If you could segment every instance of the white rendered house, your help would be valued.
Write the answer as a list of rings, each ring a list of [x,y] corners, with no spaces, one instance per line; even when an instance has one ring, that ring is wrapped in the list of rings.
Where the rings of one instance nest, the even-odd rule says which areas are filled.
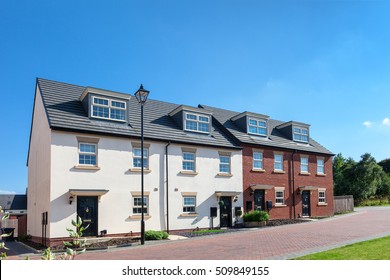
[[[78,86],[41,79],[37,79],[28,158],[28,233],[37,241],[43,240],[50,244],[61,240],[68,235],[66,229],[77,216],[81,216],[86,224],[90,224],[87,235],[91,236],[108,235],[128,235],[140,232],[141,202],[140,109],[134,96],[95,88]],[[242,149],[213,121],[212,112],[200,108],[178,105],[149,99],[145,105],[145,142],[144,149],[145,197],[144,204],[146,229],[175,231],[188,229],[233,226],[237,220],[236,211],[242,208]]]

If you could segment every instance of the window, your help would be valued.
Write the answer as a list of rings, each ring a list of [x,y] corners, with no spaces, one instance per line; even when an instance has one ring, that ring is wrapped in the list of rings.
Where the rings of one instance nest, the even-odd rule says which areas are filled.
[[[274,170],[277,171],[283,171],[283,155],[281,154],[275,154],[274,157]]]
[[[194,196],[184,196],[183,199],[183,212],[186,213],[195,213],[196,201],[196,197]]]
[[[324,204],[326,203],[325,192],[324,190],[319,190],[318,195],[318,200],[319,198],[318,203],[320,204]]]
[[[185,130],[194,131],[205,133],[209,133],[210,120],[210,116],[201,115],[190,113],[185,113]]]
[[[92,112],[92,116],[95,117],[99,118],[116,120],[121,121],[125,121],[126,119],[126,102],[122,101],[113,100],[105,98],[93,97]]]
[[[295,141],[306,142],[306,144],[309,140],[309,133],[308,129],[305,128],[295,127],[293,129],[293,140]]]
[[[284,205],[284,190],[276,190],[275,193],[275,204],[278,205]]]
[[[141,148],[139,147],[134,147],[133,150],[133,167],[136,168],[141,168],[141,163],[142,165],[141,158]],[[143,159],[144,169],[149,169],[148,158],[148,149],[146,148],[144,148],[143,155]]]
[[[188,171],[195,172],[195,153],[191,152],[183,152],[183,158],[182,167],[184,171]]]
[[[251,118],[248,118],[248,133],[253,134],[260,135],[264,136],[267,135],[266,121],[264,120],[259,120]]]
[[[307,157],[302,156],[301,159],[301,165],[300,172],[303,173],[308,173],[309,171],[309,158]]]
[[[222,173],[226,173],[230,174],[230,156],[224,155],[220,155],[220,159],[219,172]]]
[[[96,144],[86,143],[79,143],[79,164],[81,165],[85,165],[96,166],[97,164],[97,146]]]
[[[317,159],[317,174],[325,174],[324,167],[324,159]]]
[[[141,215],[142,213],[142,197],[140,196],[134,196],[133,199],[133,214],[137,215]],[[144,204],[143,202],[144,208],[144,214],[148,214],[148,196],[144,196]]]
[[[253,152],[253,169],[258,169],[262,170],[263,168],[263,153],[261,152]]]

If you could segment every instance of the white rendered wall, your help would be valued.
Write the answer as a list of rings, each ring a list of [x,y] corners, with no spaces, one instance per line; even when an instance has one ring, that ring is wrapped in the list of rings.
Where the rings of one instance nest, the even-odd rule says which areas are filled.
[[[69,204],[69,189],[105,189],[110,191],[103,195],[98,205],[98,232],[106,229],[108,234],[120,234],[140,231],[140,218],[132,214],[132,193],[141,191],[141,173],[129,170],[133,168],[132,159],[132,143],[140,141],[116,137],[95,136],[53,131],[52,136],[52,148],[51,155],[52,159],[51,202],[51,238],[67,236],[66,227],[70,226],[71,220],[76,218],[77,203]],[[190,147],[196,149],[196,164],[198,175],[186,175],[180,174],[182,167],[182,148],[187,146],[183,145],[171,144],[168,149],[169,153],[169,202],[170,230],[178,229],[201,228],[210,227],[209,213],[211,207],[218,207],[215,191],[231,191],[242,192],[242,162],[241,151],[201,147]],[[166,230],[166,213],[165,142],[146,142],[149,147],[149,173],[145,173],[145,193],[149,193],[149,212],[146,221],[146,229]],[[92,137],[99,138],[98,147],[98,165],[101,170],[81,170],[74,167],[78,161],[78,145],[77,136]],[[197,217],[182,217],[182,192],[197,192]],[[221,177],[217,176],[219,169],[219,151],[229,151],[232,155],[232,177]],[[242,196],[240,195],[237,202],[232,204],[232,209],[236,206],[242,206]],[[214,221],[214,226],[219,226],[219,216]]]
[[[50,161],[51,133],[39,90],[37,87],[35,97],[35,104],[33,117],[28,162],[28,167],[27,212],[27,233],[38,238],[42,236],[42,232],[41,217],[42,213],[47,211],[50,215],[49,207],[50,197]],[[47,225],[47,237],[49,237],[50,225]]]

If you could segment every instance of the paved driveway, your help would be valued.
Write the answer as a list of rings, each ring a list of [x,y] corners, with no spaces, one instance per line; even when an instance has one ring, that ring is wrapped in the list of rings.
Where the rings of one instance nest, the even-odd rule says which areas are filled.
[[[102,260],[140,260],[144,259],[151,260],[168,260],[172,259],[189,260],[232,260],[239,259],[246,260],[269,259],[285,259],[325,250],[369,239],[390,235],[390,207],[372,207],[368,208],[357,208],[356,213],[320,220],[315,222],[260,229],[255,230],[203,237],[157,244],[150,242],[144,246],[137,246],[124,249],[119,249],[103,252],[88,252],[77,257],[77,259]]]

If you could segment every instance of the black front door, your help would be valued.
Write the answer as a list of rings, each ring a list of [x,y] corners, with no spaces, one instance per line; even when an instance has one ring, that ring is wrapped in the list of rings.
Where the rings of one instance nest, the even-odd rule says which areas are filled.
[[[310,216],[310,191],[302,191],[302,216]]]
[[[264,190],[255,190],[254,195],[254,202],[255,210],[258,210],[265,211],[265,201]]]
[[[88,225],[90,226],[83,232],[83,236],[98,236],[97,231],[98,227],[97,223],[98,211],[98,197],[96,196],[78,196],[77,199],[77,215],[82,219],[84,227]]]
[[[232,201],[231,197],[226,197],[222,196],[221,198],[220,196],[220,227],[231,227],[232,225]]]

